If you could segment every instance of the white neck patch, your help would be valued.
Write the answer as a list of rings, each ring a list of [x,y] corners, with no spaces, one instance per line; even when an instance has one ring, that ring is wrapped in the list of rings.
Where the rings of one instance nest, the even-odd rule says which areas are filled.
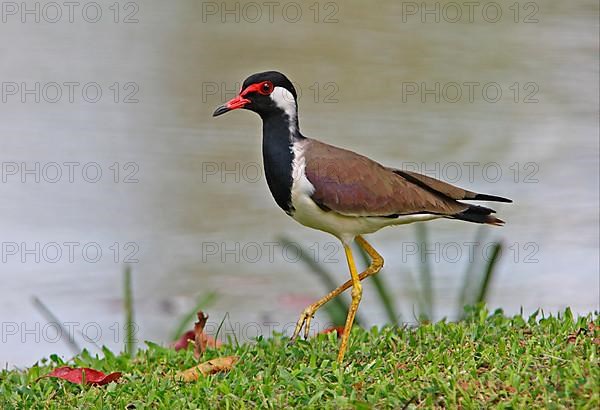
[[[296,130],[297,108],[296,103],[294,97],[286,88],[276,86],[270,96],[270,98],[274,101],[277,106],[283,110],[288,117],[290,124],[289,129],[291,134],[295,134]]]

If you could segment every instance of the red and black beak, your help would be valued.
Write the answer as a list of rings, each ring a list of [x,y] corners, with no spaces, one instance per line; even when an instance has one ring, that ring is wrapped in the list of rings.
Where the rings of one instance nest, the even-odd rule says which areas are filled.
[[[232,110],[246,107],[247,105],[251,103],[251,99],[245,98],[248,94],[256,92],[260,92],[260,88],[262,83],[256,83],[248,86],[242,90],[238,96],[232,99],[228,102],[216,108],[216,109],[213,113],[213,117],[221,115]],[[270,83],[272,89],[272,84]]]
[[[216,108],[216,109],[213,113],[213,117],[218,116],[235,109],[243,108],[252,101],[248,100],[250,99],[245,98],[240,95],[232,99],[228,102]]]

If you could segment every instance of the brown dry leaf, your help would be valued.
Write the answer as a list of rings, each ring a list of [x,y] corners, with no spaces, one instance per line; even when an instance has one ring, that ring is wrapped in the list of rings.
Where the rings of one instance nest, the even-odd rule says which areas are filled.
[[[207,348],[217,348],[223,345],[222,343],[213,337],[208,335],[204,333],[204,328],[208,318],[208,315],[204,315],[203,311],[198,311],[197,314],[198,320],[194,326],[194,355],[196,358],[200,358]]]
[[[463,380],[459,380],[457,383],[459,387],[463,390],[469,390],[470,386],[470,385],[467,381]]]
[[[587,328],[581,328],[575,333],[568,335],[567,340],[568,343],[576,343],[578,337],[582,334],[591,338],[593,344],[600,344],[600,338],[594,337],[597,331],[600,331],[600,326],[596,325],[593,321],[587,324]]]
[[[194,349],[194,357],[198,358],[206,351],[207,345],[206,337],[203,331],[209,315],[205,315],[201,310],[197,312],[198,321],[194,325],[195,342]]]
[[[577,339],[582,333],[586,333],[587,331],[587,329],[583,328],[579,328],[577,331],[577,332],[569,334],[567,338],[567,343],[576,343]]]
[[[395,368],[398,370],[404,370],[408,368],[408,365],[405,363],[401,363],[403,362],[396,364]]]
[[[195,381],[201,376],[205,376],[217,373],[231,370],[233,366],[239,358],[236,356],[228,356],[224,357],[220,357],[209,360],[189,369],[177,373],[175,378],[186,382]]]
[[[209,315],[205,315],[202,311],[197,311],[198,320],[194,326],[194,330],[187,331],[175,342],[171,345],[175,350],[188,349],[190,340],[194,342],[194,354],[196,358],[199,358],[203,352],[204,353],[207,348],[219,348],[223,343],[215,339],[215,338],[204,333],[204,329]]]

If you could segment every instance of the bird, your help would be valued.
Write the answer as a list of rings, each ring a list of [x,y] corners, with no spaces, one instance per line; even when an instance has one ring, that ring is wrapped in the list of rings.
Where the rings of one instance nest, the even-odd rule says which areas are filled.
[[[351,302],[346,319],[336,360],[342,364],[348,346],[350,334],[362,295],[361,281],[380,272],[385,260],[362,236],[373,233],[385,227],[441,219],[448,219],[500,226],[505,222],[492,215],[496,211],[487,207],[471,204],[463,201],[492,201],[509,203],[513,201],[503,197],[473,192],[419,173],[385,166],[363,155],[304,136],[300,131],[298,116],[298,95],[292,82],[283,74],[277,71],[266,71],[251,75],[244,81],[238,96],[214,109],[213,118],[233,110],[244,109],[257,113],[262,120],[262,153],[265,178],[274,200],[283,211],[302,225],[331,234],[340,240],[345,253],[350,279],[302,311],[290,340],[295,341],[304,327],[304,337],[308,338],[311,320],[320,307],[351,287]],[[370,264],[362,273],[357,271],[351,247],[352,242],[357,242],[370,258]]]

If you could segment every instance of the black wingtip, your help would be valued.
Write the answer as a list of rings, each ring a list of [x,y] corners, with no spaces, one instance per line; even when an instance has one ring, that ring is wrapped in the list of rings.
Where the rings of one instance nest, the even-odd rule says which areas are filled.
[[[514,202],[510,199],[498,196],[491,195],[485,194],[477,194],[472,198],[473,200],[490,201],[499,202],[510,203]]]
[[[505,222],[502,220],[492,215],[490,215],[496,212],[492,209],[480,206],[474,205],[470,205],[469,208],[464,211],[454,215],[451,215],[450,217],[461,220],[471,222],[490,225],[499,226],[503,226]]]

